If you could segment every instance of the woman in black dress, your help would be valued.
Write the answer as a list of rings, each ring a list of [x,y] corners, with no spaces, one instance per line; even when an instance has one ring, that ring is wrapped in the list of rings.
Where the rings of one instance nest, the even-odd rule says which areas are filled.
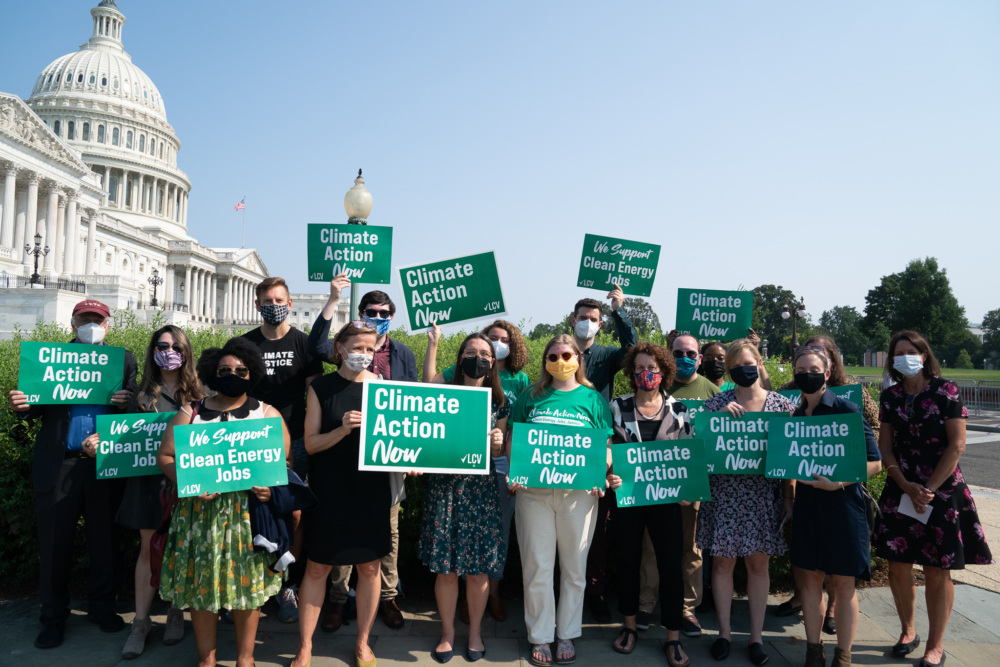
[[[966,563],[989,564],[994,563],[968,487],[958,465],[966,443],[965,420],[968,415],[955,385],[940,378],[940,368],[925,338],[915,331],[902,331],[894,335],[889,346],[885,371],[898,383],[882,392],[880,402],[881,429],[879,443],[888,478],[880,500],[880,516],[876,519],[875,542],[877,555],[890,561],[889,580],[902,628],[900,638],[891,651],[895,657],[905,657],[921,643],[914,626],[915,589],[912,574],[913,564],[921,564],[925,575],[929,630],[921,666],[934,667],[944,662],[943,638],[954,599],[950,570],[964,568]]]
[[[306,667],[312,658],[312,638],[325,595],[325,583],[334,565],[354,565],[358,578],[356,593],[358,633],[355,650],[358,667],[375,666],[375,657],[368,644],[368,637],[374,621],[380,593],[380,559],[390,551],[390,516],[391,498],[389,472],[358,471],[363,382],[377,377],[365,369],[371,364],[375,349],[376,330],[364,322],[350,322],[334,337],[332,361],[340,370],[313,381],[308,391],[305,424],[305,447],[310,456],[310,486],[317,498],[317,505],[306,515],[308,560],[299,595],[300,645],[292,667]]]

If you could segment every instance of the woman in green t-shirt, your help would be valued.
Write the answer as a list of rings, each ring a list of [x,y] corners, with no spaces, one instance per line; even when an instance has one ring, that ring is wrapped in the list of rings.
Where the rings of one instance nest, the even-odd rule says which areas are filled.
[[[532,664],[544,666],[553,664],[553,653],[550,644],[556,640],[554,663],[567,664],[575,660],[575,649],[571,639],[581,636],[587,556],[594,533],[598,499],[604,495],[604,485],[588,490],[532,488],[511,484],[509,489],[516,494],[519,539],[523,570],[525,619],[532,650],[529,660]],[[558,335],[548,342],[543,353],[543,368],[538,382],[521,393],[512,410],[510,422],[541,424],[547,423],[602,430],[611,435],[611,413],[607,403],[586,378],[581,352],[571,335]],[[554,564],[557,548],[560,568],[560,594],[557,608],[553,588]],[[610,451],[605,447],[606,465],[610,465]]]

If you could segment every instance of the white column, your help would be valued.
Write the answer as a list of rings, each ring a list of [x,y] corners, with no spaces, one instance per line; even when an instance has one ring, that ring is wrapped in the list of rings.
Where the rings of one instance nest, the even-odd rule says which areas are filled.
[[[210,306],[210,310],[209,314],[210,322],[215,323],[218,318],[217,313],[217,294],[218,280],[217,275],[213,273],[211,277],[211,284],[209,297]]]
[[[105,203],[106,205],[110,203],[110,169],[107,165],[104,168],[104,179],[103,184],[105,192]]]
[[[203,270],[199,269],[196,269],[194,280],[196,287],[194,307],[194,313],[198,316],[202,316],[203,288]]]
[[[208,274],[207,270],[201,270],[199,273],[199,288],[198,301],[199,315],[203,317],[207,316],[207,309],[206,304],[208,289]]]
[[[247,320],[247,310],[246,306],[247,302],[247,283],[241,279],[240,282],[240,297],[238,302],[240,313],[239,318],[242,322]]]
[[[38,197],[38,178],[35,173],[29,174],[27,197],[27,209],[25,222],[24,239],[25,244],[34,244],[34,236],[36,232]],[[23,262],[26,266],[31,264],[33,260],[26,252],[23,256]]]
[[[97,273],[95,255],[96,248],[97,224],[98,212],[89,208],[87,211],[88,217],[88,235],[86,249],[86,256],[85,263],[87,275],[94,275]]]
[[[230,307],[231,301],[232,278],[230,276],[226,281],[223,298],[223,319],[227,320],[231,319]]]
[[[0,247],[9,248],[13,248],[15,209],[15,199],[16,177],[17,170],[11,162],[7,167],[5,172],[2,217],[0,217]]]
[[[165,264],[159,268],[162,277],[164,281],[161,290],[159,299],[165,307],[172,307],[173,299],[173,267]]]
[[[141,196],[139,181],[133,178],[131,188],[131,210],[134,212],[139,210],[139,200]],[[141,180],[141,174],[137,174],[139,177]]]
[[[60,196],[58,210],[57,227],[54,252],[55,254],[55,271],[61,277],[65,275],[65,246],[66,210],[67,202],[65,196]]]
[[[191,272],[191,265],[185,265],[184,294],[184,303],[190,314],[191,294],[192,289]]]
[[[135,212],[143,212],[143,202],[145,194],[145,190],[144,175],[140,172],[137,187],[137,196],[133,203]]]
[[[77,192],[70,192],[69,194],[65,217],[65,248],[63,272],[66,275],[72,275],[76,273],[76,262],[77,248],[79,244],[79,236],[77,212]]]
[[[27,205],[27,198],[26,193],[22,192],[21,196],[17,197],[15,207],[16,211],[15,226],[15,232],[13,246],[17,253],[18,258],[22,256],[25,242],[26,209]]]
[[[53,182],[48,189],[48,199],[46,217],[46,228],[42,244],[49,246],[50,250],[44,259],[44,265],[43,276],[48,277],[56,274],[56,249],[57,226],[59,199],[59,192]]]
[[[187,222],[187,216],[188,194],[186,191],[182,193],[183,200],[182,201],[182,217],[181,222],[186,228]]]

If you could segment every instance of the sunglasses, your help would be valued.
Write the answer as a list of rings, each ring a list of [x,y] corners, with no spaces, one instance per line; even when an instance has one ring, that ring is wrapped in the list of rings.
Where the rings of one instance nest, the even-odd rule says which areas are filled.
[[[217,368],[217,376],[220,377],[235,373],[240,378],[246,379],[249,375],[249,369],[244,366],[239,366],[234,368],[224,365]]]
[[[380,310],[369,308],[364,311],[365,315],[370,318],[386,318],[391,316],[390,310]]]
[[[685,351],[679,350],[673,350],[672,354],[674,358],[681,358],[685,356],[690,359],[694,360],[699,356],[699,352],[692,350]]]
[[[561,357],[563,361],[568,361],[574,357],[575,353],[567,351],[560,354],[552,353],[548,354],[546,358],[548,361],[554,363],[558,361]]]
[[[164,342],[157,342],[155,346],[158,351],[164,351],[172,348],[175,352],[182,353],[182,347],[177,343],[171,344]]]

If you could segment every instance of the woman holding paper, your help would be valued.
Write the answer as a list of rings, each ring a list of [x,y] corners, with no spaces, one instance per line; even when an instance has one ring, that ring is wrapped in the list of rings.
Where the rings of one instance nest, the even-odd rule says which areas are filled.
[[[898,642],[892,648],[892,655],[902,658],[915,650],[921,642],[914,625],[915,590],[912,575],[913,563],[921,564],[925,578],[929,631],[921,666],[936,667],[944,662],[943,638],[954,599],[950,570],[963,569],[966,564],[994,564],[973,499],[958,464],[965,447],[965,420],[968,415],[956,386],[940,377],[941,370],[925,338],[915,331],[900,331],[891,338],[885,370],[896,383],[882,392],[880,399],[882,427],[878,441],[888,476],[879,504],[881,512],[876,518],[874,538],[877,555],[890,561],[889,580],[902,628]]]
[[[807,639],[806,667],[826,667],[826,658],[820,635],[823,622],[823,586],[826,579],[831,594],[837,601],[836,611],[837,643],[832,666],[841,667],[851,664],[851,651],[859,616],[855,585],[856,577],[870,579],[871,569],[866,500],[861,483],[836,482],[815,474],[815,481],[800,481],[795,484],[791,557],[798,593],[801,599]],[[817,416],[860,412],[855,404],[828,391],[826,385],[830,379],[832,365],[823,346],[798,347],[794,360],[794,380],[803,397],[793,416]],[[875,476],[881,469],[881,456],[870,426],[864,423],[867,454],[867,477]]]
[[[637,642],[636,619],[639,608],[640,569],[644,531],[648,530],[655,554],[658,572],[662,623],[667,630],[666,655],[671,667],[684,667],[690,661],[680,644],[679,637],[683,619],[684,593],[682,566],[682,542],[679,538],[683,530],[679,503],[613,509],[619,553],[619,610],[625,617],[624,625],[612,646],[618,653],[631,654]],[[676,366],[666,350],[647,342],[641,342],[629,350],[623,361],[623,371],[634,389],[633,393],[615,398],[611,404],[614,432],[612,448],[627,446],[631,443],[692,438],[692,426],[685,405],[669,396],[666,390],[674,381]],[[615,489],[622,485],[622,479],[611,470],[607,477],[610,488]]]
[[[260,607],[280,590],[282,577],[267,568],[272,558],[266,551],[254,551],[247,491],[205,494],[195,497],[180,498],[174,510],[165,548],[160,587],[160,596],[180,608],[190,608],[200,664],[207,667],[216,664],[217,623],[219,609],[231,609],[236,635],[238,667],[249,667],[254,664],[253,654]],[[281,417],[278,410],[246,395],[267,372],[258,348],[244,337],[231,338],[222,348],[207,348],[198,360],[197,375],[203,384],[217,392],[215,396],[183,405],[166,430],[157,457],[158,466],[176,484],[174,427],[182,425]],[[252,492],[263,503],[271,498],[271,490],[266,487],[253,487]],[[285,456],[290,457],[290,437],[282,419]]]
[[[453,655],[455,640],[454,618],[459,591],[459,576],[465,576],[470,628],[466,657],[470,662],[478,661],[485,656],[486,649],[481,636],[481,622],[487,603],[490,576],[498,579],[502,574],[506,552],[500,503],[494,475],[455,475],[433,474],[428,476],[419,549],[419,558],[436,575],[435,594],[442,623],[441,639],[431,655],[439,662],[447,662]],[[509,411],[509,404],[501,386],[494,346],[486,334],[477,333],[467,336],[459,348],[451,385],[489,388],[492,400],[491,430],[488,435],[492,457],[502,455]],[[441,330],[435,324],[428,334],[428,346],[437,341]],[[491,461],[491,474],[496,465]]]
[[[558,664],[569,664],[577,658],[572,640],[581,635],[587,556],[594,533],[598,499],[604,495],[604,489],[579,490],[530,488],[510,483],[510,489],[515,493],[524,586],[525,621],[532,650],[529,659],[534,665],[548,666],[553,663],[552,642],[556,642],[554,661]],[[603,430],[612,434],[610,410],[603,397],[586,378],[581,351],[572,335],[557,335],[547,343],[543,353],[543,366],[539,381],[520,395],[511,412],[510,422],[531,423],[551,423]],[[558,548],[560,571],[560,594],[557,608],[553,591],[554,562]],[[508,438],[508,459],[511,452]],[[606,456],[610,463],[610,449]]]
[[[719,637],[711,646],[711,653],[717,661],[729,656],[731,637],[730,618],[734,570],[737,558],[743,558],[748,572],[748,594],[751,619],[749,656],[754,665],[763,665],[769,658],[761,640],[769,586],[768,563],[770,556],[785,554],[788,546],[781,532],[782,517],[790,515],[792,510],[791,484],[786,484],[784,494],[781,480],[766,479],[763,475],[709,475],[711,501],[701,505],[697,534],[698,547],[712,552],[712,587],[720,628]],[[755,344],[746,338],[730,343],[726,351],[725,370],[736,385],[735,389],[721,392],[705,402],[705,411],[727,411],[738,419],[748,412],[792,412],[795,406],[790,400],[763,387],[761,377],[763,363]]]

